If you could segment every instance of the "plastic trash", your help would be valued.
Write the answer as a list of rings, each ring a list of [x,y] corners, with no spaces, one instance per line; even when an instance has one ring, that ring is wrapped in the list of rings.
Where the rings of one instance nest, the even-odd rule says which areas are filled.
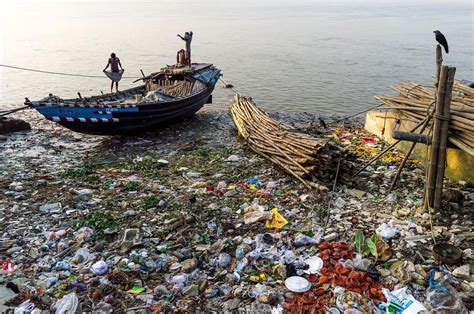
[[[268,211],[263,211],[257,210],[259,211],[252,211],[245,214],[244,215],[244,223],[247,224],[251,224],[259,221],[270,220],[271,220],[273,216],[272,212]]]
[[[387,194],[386,201],[391,204],[395,204],[398,200],[398,197],[396,193],[394,192],[393,192],[388,195]]]
[[[231,162],[235,162],[240,161],[240,157],[237,155],[230,155],[227,160],[227,161]]]
[[[139,229],[126,229],[123,236],[121,244],[121,252],[124,253],[128,252],[130,249],[141,244],[141,238]]]
[[[58,277],[51,277],[46,279],[46,288],[49,288],[55,285],[58,281]]]
[[[230,263],[232,259],[232,257],[230,254],[223,252],[219,254],[217,258],[217,263],[220,268],[226,268]]]
[[[6,261],[2,263],[1,261],[0,264],[1,266],[3,271],[7,273],[10,273],[14,271],[15,269],[15,267],[13,263],[9,260]]]
[[[366,271],[373,262],[369,259],[365,258],[362,257],[362,254],[357,253],[355,257],[351,260],[347,260],[346,263],[341,263],[345,265],[343,266],[348,266],[354,268],[360,269],[361,270]]]
[[[266,189],[271,190],[275,189],[277,186],[277,182],[275,181],[269,181],[266,186]]]
[[[311,284],[309,281],[302,277],[298,276],[294,276],[287,278],[285,281],[285,285],[287,289],[293,292],[302,293],[307,291],[311,288]]]
[[[269,221],[268,219],[265,224],[266,228],[273,229],[280,229],[284,227],[288,222],[279,212],[277,208],[273,208],[271,211],[272,217]]]
[[[315,244],[317,244],[321,241],[317,241],[319,240],[312,237],[307,236],[303,234],[298,234],[295,239],[294,241],[294,245],[297,247],[305,246]]]
[[[52,203],[50,204],[46,204],[39,207],[39,210],[44,213],[58,213],[62,211],[62,207],[61,203]]]
[[[369,276],[376,281],[380,281],[381,274],[380,273],[377,269],[375,265],[376,264],[370,264],[367,269],[366,271]]]
[[[96,275],[101,275],[105,274],[108,270],[108,266],[106,262],[102,260],[95,263],[91,266],[91,271]]]
[[[378,139],[373,136],[364,136],[359,138],[360,142],[369,146],[372,146],[376,144]]]
[[[398,229],[385,223],[381,224],[376,230],[376,233],[382,237],[382,238],[387,240],[392,238],[396,236],[398,233]]]
[[[88,227],[81,227],[75,234],[75,240],[79,241],[83,241],[89,239],[94,233],[93,229],[92,229]]]
[[[278,306],[272,307],[271,314],[283,314],[284,312],[284,310],[282,306],[281,305],[281,304],[276,305]]]
[[[221,191],[225,191],[227,188],[227,184],[223,181],[221,181],[217,183],[216,190]]]
[[[345,313],[373,313],[369,308],[368,304],[368,300],[362,295],[351,291],[346,291],[339,295],[336,300],[336,304],[337,308]]]
[[[158,164],[163,165],[168,165],[169,163],[169,161],[164,159],[160,159],[156,162],[158,162]]]
[[[184,284],[188,281],[188,275],[186,274],[180,274],[173,276],[170,280],[170,284],[176,285],[181,284],[185,285]]]
[[[54,306],[54,308],[55,314],[75,314],[79,303],[79,301],[77,297],[75,292],[72,292],[72,293],[65,295],[62,299],[58,300]]]
[[[436,270],[432,269],[430,273],[428,281],[429,283],[429,287],[426,291],[426,303],[429,304],[433,311],[437,313],[439,312],[452,313],[468,313],[459,293],[446,281],[436,281],[435,276]]]
[[[338,197],[335,202],[335,206],[340,209],[344,207],[346,205],[346,201],[345,201],[340,197]]]
[[[144,291],[145,291],[145,288],[137,286],[134,286],[126,292],[137,295],[140,294]]]
[[[319,271],[323,266],[323,260],[320,258],[316,256],[314,256],[312,257],[307,259],[306,258],[305,263],[310,267],[306,270],[303,271],[307,274],[315,274],[319,272]]]
[[[55,266],[54,265],[55,270],[70,270],[71,268],[70,264],[66,261],[64,260],[62,261],[58,261]]]
[[[26,300],[18,306],[14,308],[14,314],[28,314],[32,312],[35,307],[34,303],[30,302],[30,300]]]
[[[74,256],[71,261],[72,262],[76,264],[80,264],[88,261],[91,256],[87,248],[81,248],[77,250]]]
[[[85,201],[89,200],[91,197],[93,193],[93,190],[89,189],[79,189],[81,190],[76,190],[76,194],[77,193],[80,200]]]
[[[256,284],[252,290],[251,289],[250,296],[253,298],[257,298],[263,293],[267,291],[267,287],[264,285],[259,283],[257,284]]]
[[[407,287],[403,287],[403,288],[393,291],[383,288],[382,291],[385,296],[387,300],[386,305],[386,310],[387,314],[410,313],[418,313],[421,311],[427,311],[423,304],[415,299],[411,294],[407,293]]]
[[[241,272],[246,268],[244,267],[248,266],[249,262],[247,258],[243,258],[243,259],[239,261],[236,265],[235,271],[237,272]]]

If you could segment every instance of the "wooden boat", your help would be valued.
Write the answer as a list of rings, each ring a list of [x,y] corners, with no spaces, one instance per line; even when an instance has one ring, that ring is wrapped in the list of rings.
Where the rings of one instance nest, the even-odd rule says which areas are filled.
[[[29,101],[27,97],[25,104],[35,109],[46,118],[76,132],[102,135],[129,134],[152,129],[171,121],[175,121],[195,114],[204,104],[212,102],[212,92],[222,72],[211,64],[194,64],[190,66],[180,67],[175,65],[165,67],[161,71],[139,79],[143,81],[144,85],[139,86],[116,93],[105,94],[89,97],[82,97],[78,92],[79,98],[69,99],[62,99],[51,94],[47,97],[38,101]]]

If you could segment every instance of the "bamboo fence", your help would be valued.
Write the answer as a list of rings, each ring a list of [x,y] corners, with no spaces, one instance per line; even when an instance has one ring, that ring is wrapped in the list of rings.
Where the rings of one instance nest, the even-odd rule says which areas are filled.
[[[448,140],[457,147],[473,156],[474,154],[474,89],[455,81],[453,89],[450,112],[449,135]],[[417,84],[411,83],[403,83],[396,85],[393,89],[399,94],[396,96],[375,96],[376,99],[380,101],[389,108],[400,112],[409,119],[419,122],[426,118],[429,113],[432,112],[435,104],[435,89]]]

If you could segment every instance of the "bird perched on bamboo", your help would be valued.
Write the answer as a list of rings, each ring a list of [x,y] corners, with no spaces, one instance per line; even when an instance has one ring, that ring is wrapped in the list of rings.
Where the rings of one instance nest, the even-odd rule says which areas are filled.
[[[449,53],[449,50],[447,41],[445,37],[439,30],[436,30],[432,32],[435,33],[435,38],[438,43],[442,46],[443,46],[446,53]]]
[[[326,129],[327,127],[327,125],[325,121],[320,117],[318,119],[320,124],[322,128]]]

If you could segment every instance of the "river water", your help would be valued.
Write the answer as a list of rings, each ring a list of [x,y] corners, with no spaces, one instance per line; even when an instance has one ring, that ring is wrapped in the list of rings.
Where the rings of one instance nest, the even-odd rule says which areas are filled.
[[[185,45],[175,34],[190,30],[194,31],[193,48],[193,62],[212,62],[223,70],[225,81],[234,85],[238,92],[253,97],[258,104],[268,109],[282,111],[306,111],[318,114],[347,114],[376,105],[373,95],[391,92],[389,87],[398,82],[407,80],[429,84],[435,69],[434,60],[435,43],[433,30],[440,29],[446,36],[450,45],[450,53],[444,56],[445,64],[457,66],[457,78],[474,79],[473,54],[473,10],[471,1],[407,1],[348,1],[326,3],[321,1],[289,0],[234,1],[226,0],[166,0],[141,2],[123,1],[84,1],[58,0],[54,2],[17,0],[13,1],[0,1],[0,63],[44,70],[94,75],[100,75],[110,53],[115,51],[121,60],[128,76],[140,76],[139,68],[149,73],[175,61],[176,52]],[[73,97],[80,91],[83,96],[107,91],[110,85],[107,79],[65,77],[0,68],[0,104],[20,104],[26,96],[33,100],[41,98],[51,92],[64,98]],[[232,92],[219,86],[215,93],[213,106],[223,108],[229,104]],[[132,79],[123,79],[120,84],[121,89],[133,86]]]

